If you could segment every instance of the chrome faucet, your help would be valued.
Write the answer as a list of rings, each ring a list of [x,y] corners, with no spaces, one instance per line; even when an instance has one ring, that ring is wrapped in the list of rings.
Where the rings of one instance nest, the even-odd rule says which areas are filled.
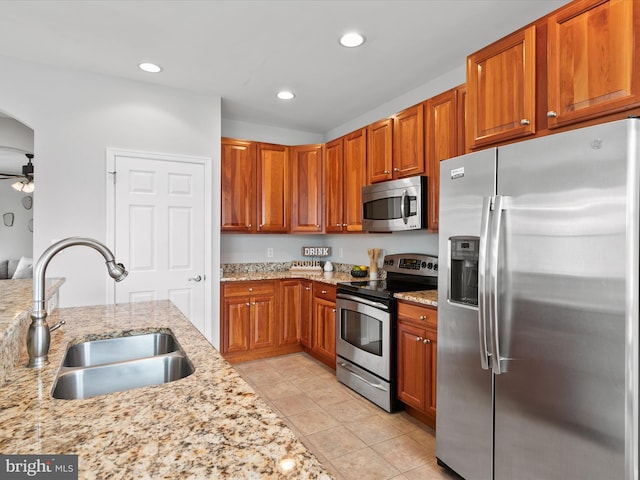
[[[33,271],[33,304],[31,316],[31,322],[27,337],[27,349],[29,356],[28,368],[40,368],[46,363],[50,344],[50,332],[60,327],[65,322],[63,321],[50,328],[46,321],[47,313],[45,307],[45,273],[47,266],[52,258],[63,249],[76,245],[82,245],[94,248],[105,258],[109,275],[118,282],[124,279],[128,273],[123,264],[116,264],[113,253],[103,244],[95,240],[89,238],[71,237],[57,242],[49,247],[35,263]]]

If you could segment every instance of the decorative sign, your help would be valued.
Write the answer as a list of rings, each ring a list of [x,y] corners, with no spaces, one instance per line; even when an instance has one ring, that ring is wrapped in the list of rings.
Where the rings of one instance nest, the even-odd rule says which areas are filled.
[[[331,255],[331,247],[320,247],[302,246],[302,256],[307,257],[326,257]]]

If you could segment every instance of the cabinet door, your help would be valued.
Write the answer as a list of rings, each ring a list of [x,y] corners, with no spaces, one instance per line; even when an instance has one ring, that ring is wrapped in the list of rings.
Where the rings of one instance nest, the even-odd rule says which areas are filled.
[[[428,197],[428,229],[434,232],[438,230],[440,161],[453,157],[458,154],[457,145],[457,92],[455,88],[432,98],[426,103],[427,115],[427,139],[426,143],[427,155]]]
[[[536,36],[535,25],[514,33],[467,57],[467,88],[469,124],[473,131],[473,148],[535,133],[535,72],[535,46]]]
[[[313,328],[312,339],[312,350],[326,365],[331,365],[335,368],[336,351],[335,346],[335,323],[336,307],[335,302],[331,302],[322,298],[314,297],[314,304]]]
[[[436,414],[436,396],[437,349],[437,331],[428,329],[425,332],[423,339],[423,345],[425,349],[426,368],[425,375],[425,404],[424,406],[426,413],[435,418]]]
[[[221,231],[228,231],[251,232],[255,231],[255,218],[256,192],[255,188],[256,168],[255,145],[250,142],[224,138],[221,141]]]
[[[280,284],[280,315],[278,315],[279,323],[278,345],[294,344],[298,343],[300,339],[300,332],[302,300],[302,282],[298,280],[283,280]]]
[[[573,2],[548,18],[548,127],[553,128],[625,109],[640,104],[640,3],[634,0],[585,0]]]
[[[223,353],[227,353],[244,352],[249,350],[249,334],[250,324],[251,306],[249,298],[233,297],[229,298],[223,298],[222,307],[222,345]]]
[[[425,389],[427,360],[426,355],[427,351],[422,341],[424,338],[425,330],[408,323],[398,322],[398,398],[406,404],[423,411],[425,407]]]
[[[312,328],[313,306],[313,297],[312,282],[308,281],[301,281],[300,320],[300,343],[307,348],[311,348],[312,344]]]
[[[369,184],[392,179],[392,163],[393,153],[392,149],[393,143],[393,119],[389,118],[378,121],[372,124],[367,127],[367,181]]]
[[[251,324],[250,349],[267,348],[276,346],[276,334],[275,321],[276,317],[275,310],[275,296],[273,295],[256,296],[251,298]]]
[[[277,232],[284,233],[288,231],[289,225],[289,175],[287,157],[287,147],[279,145],[265,144],[257,144],[257,218],[258,222],[257,231],[262,232]]]
[[[343,202],[344,208],[343,221],[344,219],[343,227],[348,232],[362,232],[362,187],[366,185],[367,145],[367,129],[363,128],[344,137],[343,183]]]
[[[399,178],[421,174],[425,173],[424,141],[424,107],[422,103],[401,111],[394,116],[393,127],[393,178]]]
[[[322,232],[322,145],[292,146],[290,153],[291,191],[291,232],[310,233],[317,233]]]
[[[325,232],[330,233],[342,232],[344,227],[343,200],[343,186],[344,182],[343,171],[343,138],[339,138],[325,145],[325,149],[323,163],[324,187],[325,221]]]

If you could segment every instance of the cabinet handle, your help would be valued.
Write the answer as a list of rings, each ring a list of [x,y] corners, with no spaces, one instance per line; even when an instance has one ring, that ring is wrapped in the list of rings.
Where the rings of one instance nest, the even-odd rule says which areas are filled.
[[[531,122],[527,119],[521,119],[520,124],[523,125],[529,125],[530,123]]]
[[[422,337],[416,337],[416,342],[420,342],[424,339]]]
[[[553,118],[557,117],[557,113],[554,111],[548,111],[547,113],[547,117],[552,118]]]
[[[424,339],[423,342],[424,344],[428,344],[431,343],[430,339]]]
[[[425,315],[421,315],[420,318],[420,320],[425,321],[427,318],[427,316]]]

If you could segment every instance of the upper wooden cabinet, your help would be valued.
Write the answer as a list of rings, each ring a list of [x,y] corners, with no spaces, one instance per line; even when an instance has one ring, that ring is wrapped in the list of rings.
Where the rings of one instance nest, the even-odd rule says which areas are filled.
[[[426,116],[426,161],[428,181],[428,229],[434,232],[438,230],[439,220],[439,196],[440,162],[464,152],[459,151],[460,141],[459,137],[463,137],[463,129],[459,127],[460,111],[458,105],[459,90],[465,87],[459,87],[445,92],[432,98],[425,102]]]
[[[633,0],[585,0],[573,2],[548,16],[548,127],[553,128],[627,109],[640,104],[640,2]]]
[[[393,149],[392,176],[394,179],[417,175],[424,174],[425,170],[424,139],[424,105],[422,103],[406,109],[400,112],[393,117]]]
[[[291,147],[290,152],[291,204],[291,232],[302,233],[322,233],[322,145],[306,145],[302,146]]]
[[[370,184],[392,179],[393,141],[393,118],[388,118],[377,121],[367,127],[367,182]]]
[[[257,232],[284,233],[289,230],[289,206],[290,200],[289,193],[290,183],[289,179],[288,150],[286,146],[262,143],[258,143],[257,148]]]
[[[330,142],[325,146],[324,175],[325,201],[325,232],[330,233],[355,232],[362,231],[362,220],[361,189],[366,183],[367,145],[367,129],[363,128]]]
[[[256,174],[256,151],[255,144],[245,141],[222,138],[221,143],[221,231],[255,232],[256,198],[255,180]]]
[[[510,35],[467,57],[467,89],[468,121],[467,128],[471,128],[472,148],[500,142],[506,140],[534,134],[536,122],[536,28],[534,24]]]
[[[366,177],[367,153],[367,129],[363,128],[344,136],[343,176],[344,174],[343,187],[343,231],[352,232],[358,232],[362,231],[362,187],[367,184]]]

